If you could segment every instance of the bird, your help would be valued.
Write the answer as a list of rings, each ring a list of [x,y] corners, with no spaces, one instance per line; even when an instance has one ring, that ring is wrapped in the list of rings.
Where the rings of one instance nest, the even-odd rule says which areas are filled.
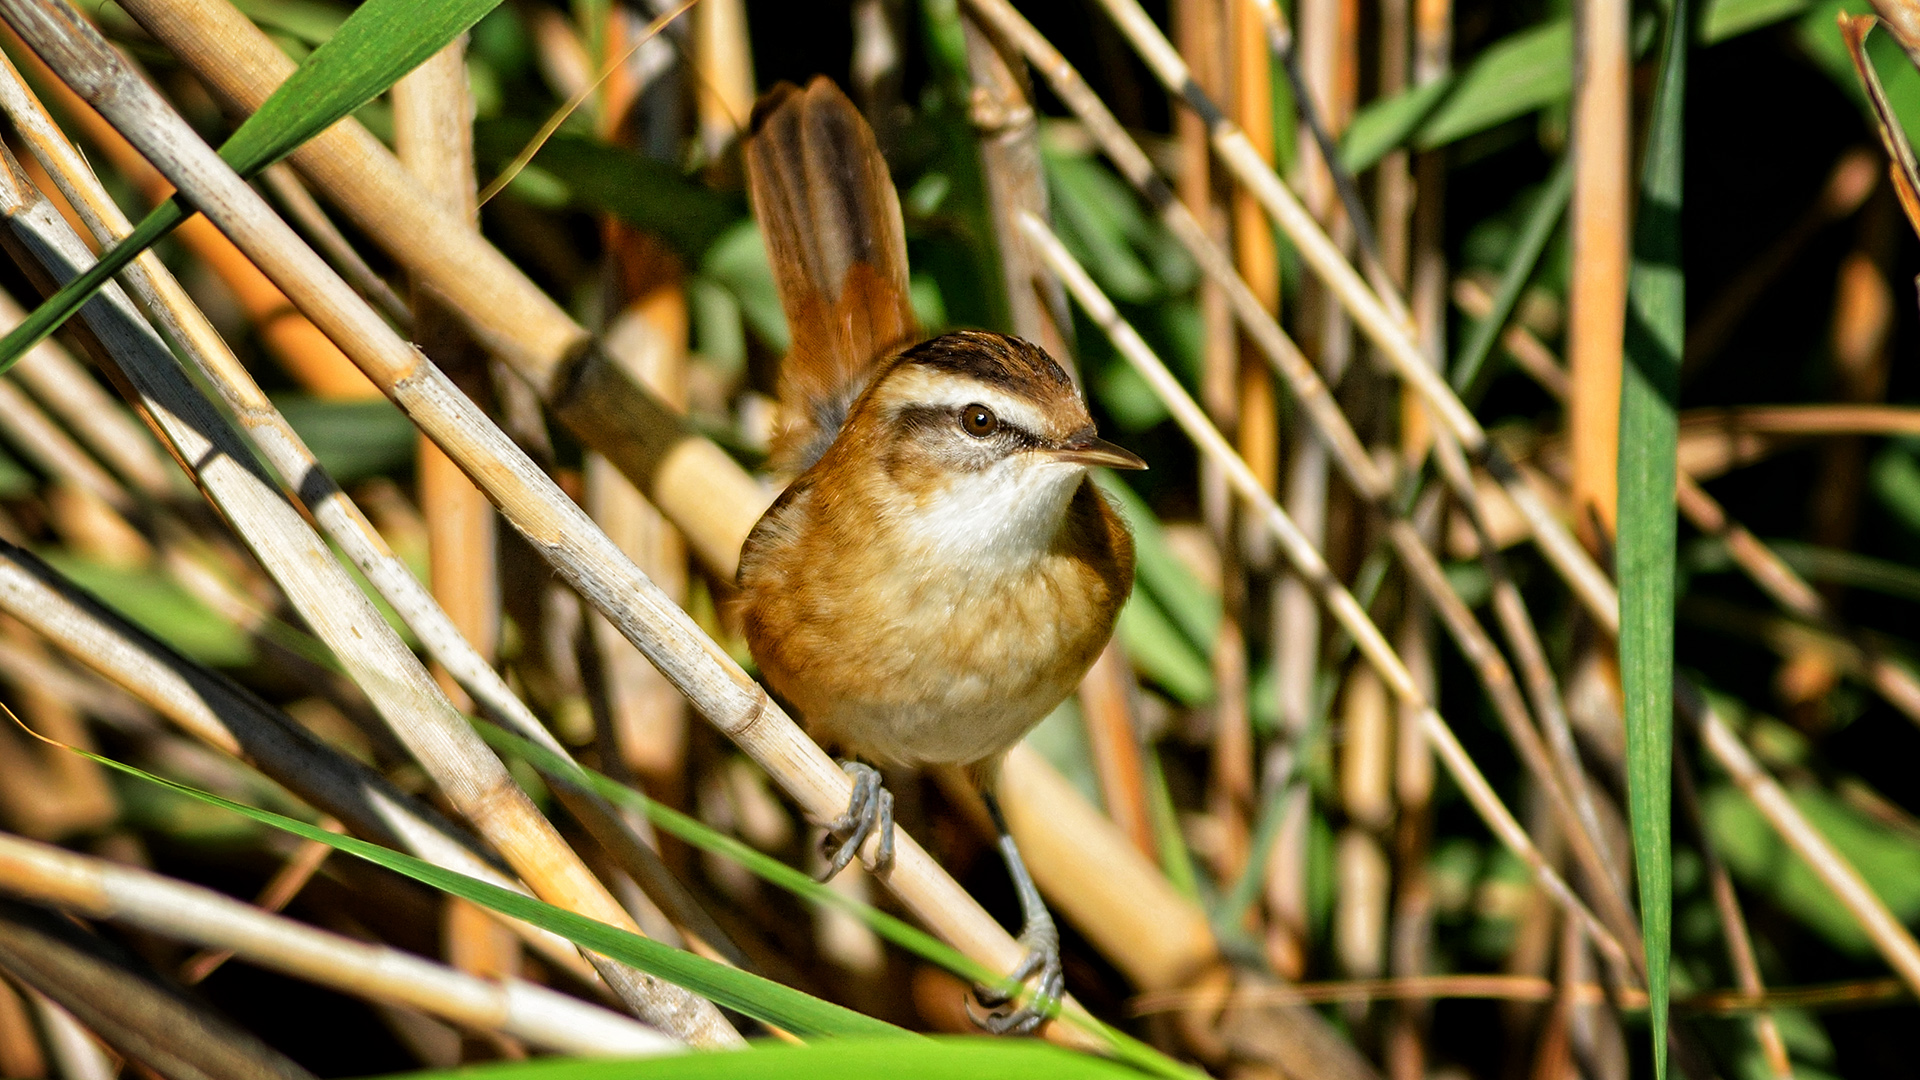
[[[846,812],[826,825],[832,856],[823,879],[842,871],[877,832],[876,870],[884,873],[893,855],[892,797],[875,766],[957,766],[983,795],[1022,908],[1024,958],[1004,987],[1035,979],[1035,993],[1017,1009],[1005,988],[974,991],[989,1013],[975,1018],[991,1033],[1030,1033],[1065,989],[1056,928],[1009,833],[994,790],[1004,754],[1073,691],[1109,640],[1134,578],[1134,548],[1127,522],[1090,478],[1091,468],[1144,469],[1144,460],[1100,437],[1079,389],[1059,363],[1032,342],[986,330],[960,330],[923,340],[910,305],[903,220],[888,168],[864,119],[830,79],[818,76],[803,89],[785,82],[763,95],[752,115],[745,155],[751,196],[792,338],[778,378],[782,425],[772,447],[772,465],[794,478],[752,530],[742,549],[738,577],[744,635],[761,677],[822,745],[839,752],[855,786]]]

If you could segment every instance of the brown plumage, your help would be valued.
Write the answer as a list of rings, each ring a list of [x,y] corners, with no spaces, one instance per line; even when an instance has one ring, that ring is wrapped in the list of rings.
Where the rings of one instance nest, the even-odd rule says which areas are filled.
[[[831,81],[817,76],[804,91],[783,82],[756,103],[746,152],[750,189],[790,331],[791,346],[782,366],[779,395],[789,411],[775,449],[775,467],[794,473],[816,461],[838,431],[849,407],[879,362],[920,337],[908,297],[908,271],[901,213],[885,162],[863,117]]]
[[[1140,459],[1100,439],[1077,389],[1055,361],[1026,341],[976,330],[949,334],[915,345],[900,210],[886,166],[863,119],[831,83],[818,78],[804,91],[783,84],[757,105],[746,155],[753,198],[793,337],[779,384],[785,426],[775,446],[775,465],[800,474],[755,527],[742,550],[739,575],[747,640],[768,685],[796,709],[816,739],[845,753],[883,763],[961,765],[984,791],[1025,916],[1026,958],[1012,977],[1035,978],[1036,1000],[981,1019],[990,1032],[1030,1032],[1063,987],[1057,932],[991,797],[991,777],[1005,752],[1072,691],[1107,641],[1132,583],[1134,552],[1126,525],[1086,476],[1090,465],[1143,469]],[[847,811],[827,827],[841,841],[826,874],[838,873],[876,832],[878,865],[892,852],[891,797],[870,765],[851,763],[854,789]],[[983,1003],[1005,1003],[1004,994],[982,992]]]

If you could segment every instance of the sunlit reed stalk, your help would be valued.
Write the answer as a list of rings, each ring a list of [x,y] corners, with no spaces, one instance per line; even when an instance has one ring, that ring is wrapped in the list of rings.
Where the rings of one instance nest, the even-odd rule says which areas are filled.
[[[478,851],[478,843],[367,766],[339,752],[233,681],[191,662],[60,580],[53,571],[21,549],[0,545],[0,608],[83,664],[202,741],[257,768],[314,807],[338,819],[362,837],[413,853],[422,859],[505,888],[522,889]],[[514,923],[550,963],[591,982],[592,972],[569,942],[548,932]]]
[[[395,609],[435,659],[480,703],[487,713],[565,758],[568,754],[452,621],[351,499],[347,497],[162,265],[143,256],[125,275],[143,309],[164,326],[237,417],[261,454],[284,477],[298,479],[298,493],[320,526]],[[9,66],[0,58],[0,104],[92,230],[103,240],[123,238],[132,228],[77,153]],[[568,807],[681,927],[738,963],[738,955],[709,916],[609,805],[572,784],[560,783],[556,790]]]
[[[114,921],[201,946],[231,951],[249,962],[355,995],[410,1006],[473,1030],[499,1030],[551,1051],[573,1055],[647,1057],[684,1050],[684,1045],[626,1017],[535,984],[515,980],[497,982],[472,976],[390,947],[359,942],[263,911],[206,888],[0,833],[0,887],[17,896],[51,904],[90,918]]]
[[[1195,257],[1204,273],[1223,288],[1243,328],[1285,380],[1355,490],[1385,515],[1388,538],[1414,582],[1431,601],[1475,669],[1521,759],[1539,779],[1582,867],[1593,877],[1600,907],[1615,934],[1630,941],[1634,920],[1619,889],[1607,887],[1624,877],[1609,870],[1595,838],[1585,827],[1531,719],[1506,660],[1446,578],[1437,561],[1399,507],[1392,481],[1365,449],[1314,368],[1268,313],[1225,255],[1180,202],[1167,198],[1159,203],[1160,217]],[[1082,94],[1068,91],[1085,87],[1019,16],[992,0],[969,0],[1024,50],[1074,108],[1090,107],[1083,117],[1124,173],[1150,192],[1166,193],[1146,158],[1104,110],[1094,113]]]
[[[1030,216],[1022,219],[1028,234],[1096,324],[1100,325],[1118,350],[1150,384],[1201,451],[1222,464],[1237,493],[1257,508],[1295,567],[1399,698],[1416,710],[1430,741],[1467,797],[1501,842],[1528,866],[1547,893],[1582,925],[1600,950],[1624,969],[1629,963],[1619,939],[1593,915],[1544,859],[1420,689],[1364,609],[1331,573],[1320,554],[1300,536],[1292,522],[1136,332],[1124,322],[1097,286],[1042,222]]]
[[[852,782],[688,616],[639,571],[558,487],[478,409],[368,308],[180,119],[152,88],[123,70],[90,26],[50,16],[31,0],[0,7],[59,71],[65,66],[86,95],[272,278],[485,490],[512,523],[579,593],[611,620],[717,726],[766,768],[817,822],[833,819],[847,804]],[[1012,970],[1024,950],[915,843],[902,834],[888,882],[910,909],[949,941],[997,970]],[[618,926],[628,921],[617,909],[607,915]],[[392,678],[369,670],[363,677],[374,682]],[[1084,1039],[1055,1024],[1062,1038]]]
[[[733,578],[740,545],[771,497],[715,444],[688,431],[681,418],[606,357],[588,333],[464,219],[437,205],[401,167],[389,150],[354,120],[339,122],[292,154],[289,159],[323,195],[408,271],[424,278],[487,348],[513,368],[582,442],[614,462],[681,529],[699,555],[723,580]],[[223,0],[129,0],[126,10],[220,95],[245,112],[255,110],[296,66],[259,29]]]
[[[1366,285],[1324,231],[1275,173],[1264,165],[1244,133],[1192,81],[1177,53],[1135,0],[1100,0],[1101,4],[1162,84],[1207,120],[1216,155],[1254,195],[1296,247],[1304,262],[1333,291],[1359,328],[1376,344],[1389,363],[1461,442],[1468,455],[1491,472],[1521,512],[1543,554],[1605,627],[1617,624],[1618,613],[1604,574],[1524,481],[1440,375],[1423,356],[1408,324],[1397,321],[1379,297]],[[975,5],[998,4],[1004,0],[967,0]]]

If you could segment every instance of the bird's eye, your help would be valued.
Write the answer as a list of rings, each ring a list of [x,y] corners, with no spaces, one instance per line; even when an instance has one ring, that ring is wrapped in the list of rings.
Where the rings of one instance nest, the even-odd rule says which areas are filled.
[[[960,415],[961,426],[969,434],[977,438],[984,438],[998,430],[999,422],[994,412],[989,408],[980,404],[971,404],[962,409]]]

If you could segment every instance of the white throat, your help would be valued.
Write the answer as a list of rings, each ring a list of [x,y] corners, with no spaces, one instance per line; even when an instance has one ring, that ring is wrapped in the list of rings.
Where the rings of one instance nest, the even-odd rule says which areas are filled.
[[[985,568],[1018,568],[1045,554],[1056,540],[1070,502],[1087,472],[1082,466],[1051,460],[1036,454],[1016,454],[981,472],[955,474],[941,491],[899,521],[909,542],[946,564]]]

